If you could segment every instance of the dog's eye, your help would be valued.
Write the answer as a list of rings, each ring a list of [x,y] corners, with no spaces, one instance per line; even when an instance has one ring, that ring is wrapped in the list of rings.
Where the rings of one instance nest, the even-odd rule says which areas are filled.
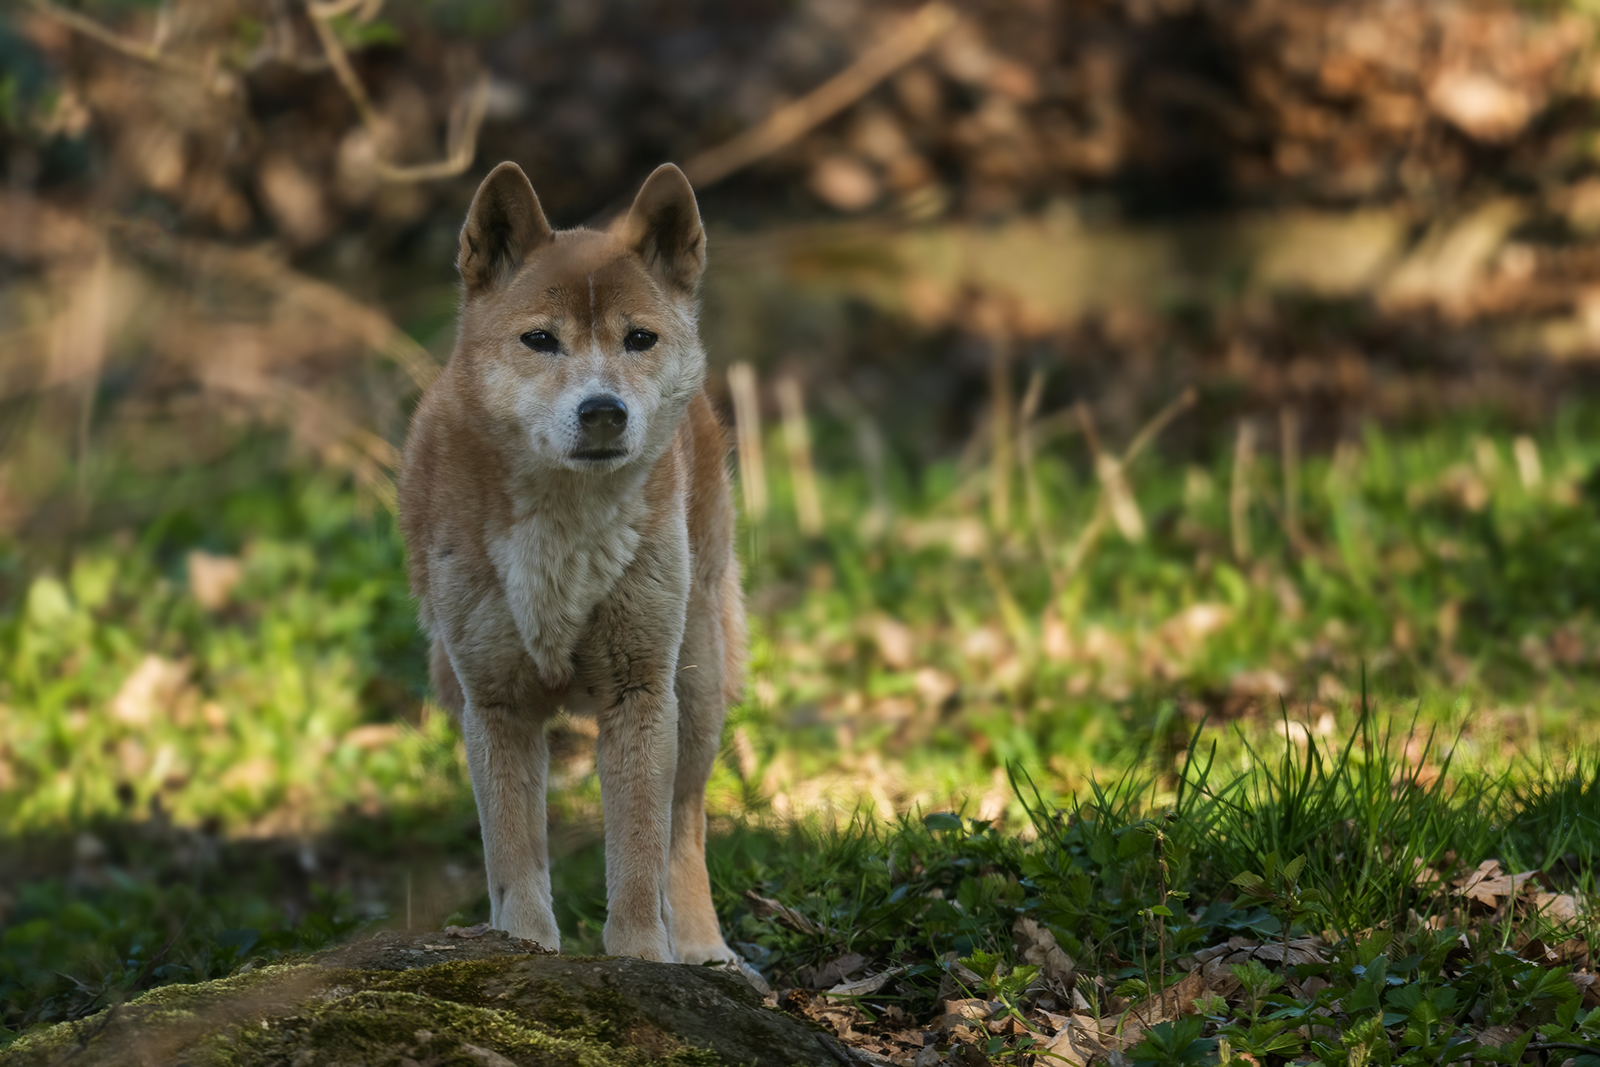
[[[629,351],[641,351],[651,348],[658,339],[656,334],[647,330],[636,329],[629,332],[624,339],[624,348]]]
[[[559,341],[552,333],[542,330],[534,330],[522,334],[520,339],[523,344],[534,351],[552,353],[559,351]]]

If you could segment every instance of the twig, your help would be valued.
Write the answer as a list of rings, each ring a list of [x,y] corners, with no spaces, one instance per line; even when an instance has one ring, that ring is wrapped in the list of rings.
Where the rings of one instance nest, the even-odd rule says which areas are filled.
[[[169,55],[161,50],[159,39],[142,43],[123,36],[81,13],[62,8],[45,0],[28,0],[35,9],[119,53],[171,73],[198,80],[210,92],[219,96],[231,96],[235,87],[234,81],[214,68],[196,65]]]
[[[462,122],[453,123],[446,158],[429,163],[400,165],[387,161],[379,151],[375,153],[374,166],[381,179],[393,182],[412,182],[454,177],[470,167],[476,154],[477,139],[487,110],[489,83],[488,74],[480,75],[466,102]],[[356,110],[361,122],[373,139],[375,150],[381,146],[385,123],[353,68],[348,55],[331,22],[361,5],[347,0],[325,3],[308,0],[307,11],[324,53],[337,78]],[[370,18],[382,4],[369,4],[365,14]]]
[[[54,1062],[56,1067],[69,1061],[87,1049],[88,1045],[108,1029],[117,1016],[119,1009],[125,1005],[126,1000],[118,1000],[108,1007],[97,1024],[79,1037],[78,1043]],[[150,976],[154,968],[168,953],[185,930],[194,913],[192,908],[177,930],[170,936],[165,944],[145,962],[131,984],[131,988],[135,990]]]
[[[1101,500],[1119,531],[1129,542],[1137,544],[1145,540],[1146,530],[1142,515],[1125,477],[1126,462],[1100,447],[1089,407],[1080,402],[1076,408],[1082,426],[1090,447],[1095,473],[1103,488]],[[1136,438],[1134,443],[1142,446],[1143,442]]]
[[[337,18],[359,12],[356,16],[361,23],[371,22],[381,10],[384,0],[324,0],[320,2],[308,0],[314,17],[328,19]]]
[[[912,15],[888,38],[867,50],[849,66],[801,98],[776,109],[755,126],[691,158],[683,168],[691,183],[702,188],[718,181],[789,144],[861,98],[887,77],[928,50],[957,20],[957,12],[941,0],[932,0]]]
[[[1186,390],[1159,412],[1134,437],[1119,463],[1102,451],[1089,409],[1080,401],[1074,409],[1086,438],[1097,473],[1108,464],[1114,463],[1126,489],[1125,473],[1133,461],[1175,417],[1195,403],[1197,393],[1191,388]],[[1103,489],[1090,520],[1069,549],[1062,573],[1062,584],[1076,573],[1113,517],[1109,490],[1102,475]]]
[[[1126,450],[1121,464],[1126,467],[1180,414],[1194,405],[1197,399],[1197,392],[1191,387],[1188,388],[1153,417],[1137,434]]]

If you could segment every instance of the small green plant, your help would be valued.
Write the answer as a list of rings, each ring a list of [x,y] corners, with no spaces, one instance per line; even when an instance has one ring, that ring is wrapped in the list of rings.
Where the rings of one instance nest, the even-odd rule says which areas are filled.
[[[1262,859],[1263,869],[1259,872],[1245,870],[1231,879],[1231,884],[1239,888],[1245,896],[1260,901],[1281,915],[1283,962],[1288,967],[1290,960],[1290,943],[1294,926],[1306,917],[1325,917],[1329,915],[1326,893],[1318,889],[1301,887],[1299,878],[1306,865],[1306,856],[1302,854],[1294,857],[1280,867],[1278,853],[1270,852]]]
[[[1227,1039],[1230,1048],[1257,1058],[1268,1056],[1288,1056],[1303,1048],[1303,1041],[1298,1034],[1289,1029],[1298,1022],[1277,1013],[1263,1020],[1262,1014],[1268,1007],[1293,1006],[1292,1001],[1281,1005],[1272,996],[1284,984],[1282,975],[1267,968],[1260,960],[1250,959],[1244,963],[1230,965],[1230,971],[1240,983],[1245,1015],[1245,1021],[1229,1021],[1219,1027],[1218,1034]]]
[[[1145,1031],[1142,1040],[1127,1051],[1126,1055],[1133,1063],[1142,1067],[1196,1067],[1213,1056],[1219,1046],[1216,1039],[1202,1037],[1206,1021],[1198,1015],[1187,1015],[1173,1021],[1158,1023]]]
[[[1038,976],[1041,968],[1035,965],[1019,965],[1007,967],[1003,954],[974,951],[970,956],[959,959],[960,964],[978,974],[982,980],[981,990],[1000,1003],[1007,1015],[1022,1023],[1026,1027],[1031,1025],[1020,1010],[1022,998]]]

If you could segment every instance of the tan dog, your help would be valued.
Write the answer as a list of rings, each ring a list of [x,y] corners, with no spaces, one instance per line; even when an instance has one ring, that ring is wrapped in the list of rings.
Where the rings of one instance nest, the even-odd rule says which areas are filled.
[[[558,949],[547,856],[545,725],[561,708],[598,717],[597,764],[604,806],[609,913],[603,940],[608,953],[690,963],[736,960],[721,936],[706,873],[704,795],[727,705],[740,691],[745,632],[723,430],[703,391],[706,358],[697,333],[695,291],[704,266],[704,236],[692,190],[680,170],[665,164],[649,177],[627,214],[607,230],[552,230],[523,171],[503,162],[480,185],[461,235],[458,266],[466,289],[455,352],[413,417],[400,483],[401,524],[422,622],[432,636],[431,672],[437,694],[460,718],[480,820],[495,927]]]

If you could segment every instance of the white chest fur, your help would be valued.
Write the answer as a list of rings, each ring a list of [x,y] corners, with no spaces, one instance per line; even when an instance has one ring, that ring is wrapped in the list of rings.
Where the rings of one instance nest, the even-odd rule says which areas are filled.
[[[490,544],[489,551],[500,578],[506,601],[523,643],[547,686],[563,685],[571,679],[571,655],[596,605],[610,592],[636,554],[640,541],[639,521],[645,508],[635,494],[619,500],[589,499],[577,507],[541,508],[520,518],[503,537]]]

